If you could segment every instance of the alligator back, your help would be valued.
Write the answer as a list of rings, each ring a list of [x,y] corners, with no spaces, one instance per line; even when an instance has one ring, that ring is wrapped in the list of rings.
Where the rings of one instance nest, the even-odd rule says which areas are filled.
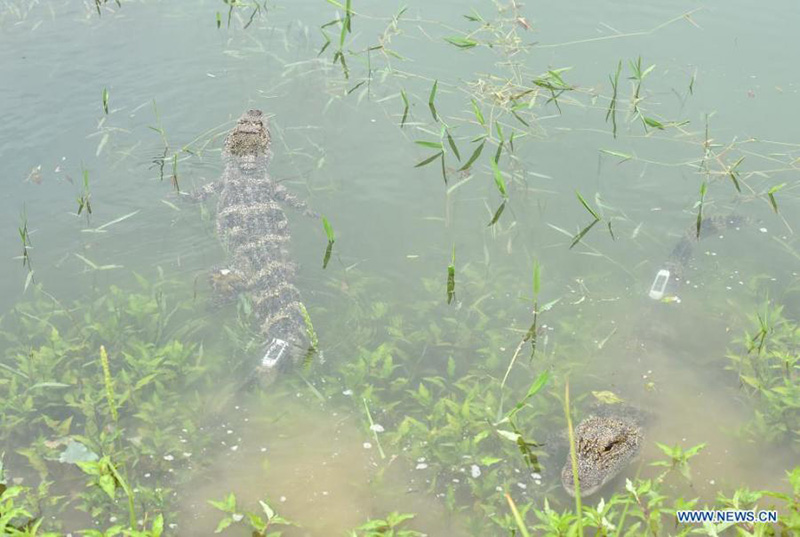
[[[740,227],[748,224],[752,221],[746,217],[735,214],[725,216],[717,215],[709,217],[705,217],[701,220],[699,231],[695,223],[686,230],[672,250],[667,258],[660,266],[649,292],[650,297],[657,300],[670,296],[675,296],[685,276],[686,271],[694,253],[695,246],[702,237],[717,234],[727,229]]]
[[[230,266],[223,269],[236,278],[235,291],[247,293],[252,301],[259,324],[259,332],[264,336],[266,353],[258,368],[264,379],[274,379],[274,371],[288,365],[290,355],[299,355],[288,351],[287,347],[301,346],[305,338],[305,327],[300,294],[294,283],[295,269],[287,248],[291,237],[287,218],[279,202],[290,198],[282,186],[272,181],[267,170],[270,158],[270,137],[267,121],[260,110],[249,110],[243,114],[225,141],[223,156],[225,165],[217,208],[217,232],[228,253]]]

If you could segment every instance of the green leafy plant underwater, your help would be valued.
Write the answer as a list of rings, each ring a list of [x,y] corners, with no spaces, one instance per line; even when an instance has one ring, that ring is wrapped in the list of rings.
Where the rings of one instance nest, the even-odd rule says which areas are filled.
[[[566,429],[570,464],[576,477],[574,425],[584,412],[585,398],[568,396],[592,390],[591,380],[577,378],[587,356],[603,345],[592,342],[587,320],[554,313],[560,297],[541,305],[541,266],[534,260],[532,300],[489,300],[517,289],[519,274],[465,261],[469,249],[448,243],[446,272],[424,279],[413,307],[397,309],[381,296],[393,282],[346,268],[347,288],[335,280],[336,311],[325,310],[302,312],[311,342],[308,361],[325,347],[325,333],[350,334],[332,364],[285,378],[275,397],[302,391],[328,411],[347,412],[359,422],[364,440],[376,442],[375,487],[391,463],[405,465],[415,491],[443,504],[453,529],[472,535],[794,535],[800,533],[800,466],[786,470],[786,479],[769,490],[719,489],[714,499],[694,497],[692,467],[707,447],[655,442],[664,459],[647,461],[634,476],[598,497],[564,499],[558,477],[563,460],[550,449],[559,442],[555,431]],[[215,337],[205,338],[209,322],[198,314],[197,293],[160,275],[152,280],[136,275],[137,287],[97,289],[66,305],[50,294],[33,276],[29,222],[23,211],[19,231],[29,299],[16,305],[0,324],[0,445],[0,534],[14,536],[59,535],[72,530],[88,536],[158,536],[172,532],[177,516],[175,494],[192,476],[177,465],[190,459],[201,467],[212,459],[215,433],[203,428],[202,410],[213,406],[220,378],[237,387],[247,373],[243,357],[257,345],[250,324],[253,309],[244,296]],[[524,64],[508,61],[524,48],[518,33],[531,27],[515,2],[498,3],[498,20],[486,19],[476,10],[465,16],[469,29],[440,39],[460,55],[487,49],[498,54],[509,73],[479,76],[464,83],[466,113],[452,113],[454,86],[444,80],[407,77],[391,63],[405,59],[391,45],[407,9],[393,14],[378,42],[359,49],[353,29],[362,19],[350,0],[327,0],[337,17],[319,28],[324,41],[318,53],[339,70],[329,82],[339,99],[369,97],[379,81],[394,89],[398,130],[419,132],[412,147],[427,151],[408,167],[441,174],[446,196],[482,172],[496,201],[480,226],[502,237],[514,197],[525,193],[525,174],[516,151],[522,141],[542,134],[536,111],[545,108],[559,114],[585,96],[593,105],[598,96],[572,83],[571,68],[551,68],[533,74]],[[742,336],[730,344],[725,363],[740,384],[754,416],[737,431],[738,438],[782,445],[800,454],[800,325],[778,304],[765,299]],[[777,215],[786,184],[754,185],[765,174],[744,172],[738,143],[712,144],[707,118],[704,138],[686,137],[703,155],[692,163],[703,177],[695,207],[697,236],[718,184],[764,202]],[[683,122],[665,120],[647,87],[656,72],[639,57],[626,63],[632,90],[625,124],[620,123],[622,60],[609,78],[611,93],[602,109],[614,140],[627,127],[648,136],[672,130],[684,137]],[[268,498],[259,498],[256,507],[226,491],[208,502],[221,516],[211,532],[243,531],[263,537],[302,532],[303,520],[283,518]],[[677,509],[778,509],[778,524],[676,525]],[[411,537],[424,534],[416,515],[394,509],[372,514],[349,535]],[[617,214],[574,191],[590,219],[573,232],[562,229],[572,249],[584,244],[598,222],[608,229],[606,240],[617,241]],[[267,2],[226,0],[214,19],[217,32],[238,16],[245,31],[267,8]],[[164,153],[155,160],[163,179],[164,165],[172,161],[172,187],[179,191],[178,162],[187,148],[172,154],[154,102]],[[77,213],[89,220],[99,200],[85,168]],[[338,253],[347,237],[336,218],[339,243],[328,218],[322,218],[327,244],[322,265],[327,270],[335,242]],[[577,335],[573,341],[548,342],[544,321]],[[120,92],[102,89],[102,114],[111,117]],[[623,162],[645,161],[632,154],[608,149],[599,152]],[[125,3],[96,0],[93,7],[99,16]]]

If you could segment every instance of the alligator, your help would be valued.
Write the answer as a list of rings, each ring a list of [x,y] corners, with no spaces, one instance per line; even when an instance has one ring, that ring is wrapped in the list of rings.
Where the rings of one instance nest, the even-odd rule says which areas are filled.
[[[588,496],[594,494],[626,468],[642,449],[644,424],[647,420],[646,414],[640,410],[625,404],[594,406],[588,416],[574,430],[578,475],[581,496]],[[702,218],[698,231],[696,224],[687,229],[673,248],[658,272],[649,293],[650,298],[660,300],[676,294],[683,280],[699,239],[704,236],[717,234],[727,229],[740,227],[753,222],[748,217],[732,214],[725,216],[714,216]],[[569,454],[561,472],[562,486],[570,496],[575,496],[573,469]]]
[[[299,291],[293,283],[296,269],[287,250],[290,234],[287,218],[281,204],[300,210],[308,216],[315,216],[305,203],[289,192],[286,187],[272,180],[268,173],[271,139],[267,119],[261,110],[248,110],[240,118],[225,140],[222,154],[224,169],[220,180],[209,184],[190,194],[194,200],[201,200],[213,194],[219,195],[216,211],[216,232],[228,255],[227,265],[212,270],[211,284],[219,297],[231,297],[244,293],[250,298],[258,325],[258,332],[264,339],[264,353],[253,375],[263,386],[272,382],[278,373],[299,360],[306,353],[298,351],[307,348],[306,315]]]
[[[740,215],[733,214],[725,216],[717,215],[703,218],[698,229],[695,224],[685,231],[666,259],[659,268],[649,291],[649,297],[656,300],[677,296],[676,295],[693,255],[695,245],[702,236],[717,234],[726,229],[740,227],[750,223],[750,219]]]
[[[605,405],[594,407],[592,414],[583,420],[574,430],[578,475],[581,496],[588,496],[595,493],[627,467],[639,455],[643,442],[643,427],[646,418],[643,413],[632,407],[621,403],[614,405]],[[573,469],[569,454],[561,472],[562,486],[570,496],[575,496]]]

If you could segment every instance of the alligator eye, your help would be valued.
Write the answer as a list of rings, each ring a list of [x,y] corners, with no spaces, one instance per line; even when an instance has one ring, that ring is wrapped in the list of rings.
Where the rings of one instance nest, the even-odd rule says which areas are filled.
[[[612,441],[605,445],[604,450],[604,452],[609,452],[620,442],[618,441]]]

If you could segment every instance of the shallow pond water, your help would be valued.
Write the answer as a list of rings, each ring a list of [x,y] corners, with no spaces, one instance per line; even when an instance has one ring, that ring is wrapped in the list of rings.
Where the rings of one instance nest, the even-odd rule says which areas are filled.
[[[763,7],[739,0],[718,5],[683,1],[634,6],[614,1],[543,5],[510,1],[352,2],[351,33],[341,33],[345,3],[321,0],[246,2],[229,10],[229,2],[130,0],[115,2],[0,1],[3,196],[0,200],[0,248],[6,253],[0,280],[0,312],[8,319],[42,289],[52,310],[79,303],[61,320],[74,328],[112,285],[133,297],[143,280],[176,282],[124,331],[139,338],[136,322],[163,314],[154,348],[174,337],[189,349],[174,377],[137,384],[137,354],[101,328],[83,334],[79,351],[95,356],[100,343],[108,347],[121,417],[113,426],[75,416],[73,429],[20,430],[6,418],[7,453],[46,448],[59,435],[112,436],[140,487],[156,486],[136,473],[144,466],[169,493],[168,499],[143,498],[175,534],[210,535],[223,514],[208,503],[234,492],[242,509],[257,509],[261,499],[298,525],[286,535],[337,535],[394,511],[417,514],[405,525],[434,536],[508,529],[506,491],[521,505],[548,498],[561,510],[571,506],[553,473],[526,466],[522,454],[504,446],[491,421],[520,400],[537,374],[550,370],[552,381],[519,412],[536,444],[566,426],[559,401],[569,377],[576,419],[584,416],[595,392],[610,391],[655,415],[640,461],[603,490],[606,496],[625,490],[624,477],[657,477],[662,445],[708,445],[691,463],[692,481],[675,480],[673,489],[706,502],[737,488],[787,490],[784,473],[796,462],[797,444],[764,441],[746,431],[755,407],[728,355],[747,351],[739,339],[766,297],[783,306],[786,319],[797,319],[797,181],[800,158],[800,81],[795,70],[799,5],[785,0]],[[247,108],[260,108],[270,117],[274,155],[269,172],[331,222],[336,238],[329,263],[323,268],[327,238],[321,221],[289,211],[292,255],[299,267],[297,283],[316,329],[325,361],[285,376],[268,395],[237,390],[257,351],[237,318],[246,318],[246,303],[215,306],[208,283],[209,270],[226,259],[214,233],[214,203],[187,205],[179,195],[220,177],[222,138]],[[683,238],[693,236],[698,216],[742,216],[742,222],[693,241],[677,301],[659,302],[646,297],[654,277]],[[537,355],[529,361],[529,344],[501,384],[515,349],[532,323],[533,285],[539,301]],[[171,468],[170,420],[185,432],[196,462]],[[13,456],[4,465],[29,485],[45,474],[29,455]],[[66,400],[26,411],[64,420],[83,405]],[[4,346],[4,374],[20,376],[18,343]],[[73,499],[72,506],[51,509],[72,530],[76,504],[102,501]],[[166,393],[178,397],[184,408],[160,417]],[[152,383],[162,392],[146,406],[136,393]],[[42,372],[38,389],[70,389]],[[447,304],[447,268],[454,265],[455,298]],[[103,405],[102,377],[97,376],[94,404]],[[162,430],[165,438],[147,442],[148,426]],[[435,405],[451,397],[460,414]],[[541,288],[532,283],[534,266],[541,266]],[[620,64],[617,101],[611,83]],[[75,212],[88,195],[92,210]],[[179,316],[166,315],[174,304],[182,304]],[[415,166],[441,150],[442,158]],[[423,416],[429,430],[415,429]]]

